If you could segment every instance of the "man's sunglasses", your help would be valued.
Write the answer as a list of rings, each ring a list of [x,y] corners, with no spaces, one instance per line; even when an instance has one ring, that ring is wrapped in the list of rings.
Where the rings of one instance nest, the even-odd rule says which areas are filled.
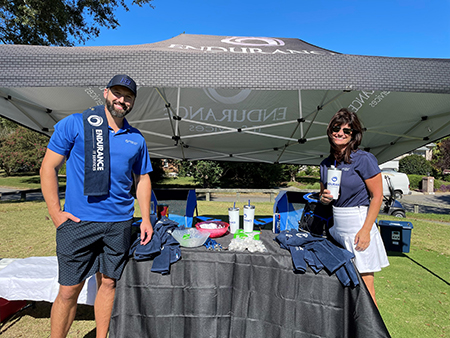
[[[341,127],[337,125],[333,127],[332,126],[332,131],[335,133],[339,132],[342,129],[344,133],[344,134],[349,135],[351,135],[353,131],[353,129],[349,128],[341,128]]]

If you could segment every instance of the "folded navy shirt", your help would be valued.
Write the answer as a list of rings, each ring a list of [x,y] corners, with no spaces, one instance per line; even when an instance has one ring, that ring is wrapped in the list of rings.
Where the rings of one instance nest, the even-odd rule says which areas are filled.
[[[360,283],[352,261],[354,254],[343,248],[338,247],[323,237],[316,236],[309,233],[295,230],[284,230],[274,240],[279,243],[280,247],[290,251],[295,272],[306,272],[306,262],[314,272],[317,273],[324,269],[329,273],[335,275],[344,286],[357,285]]]
[[[157,222],[153,228],[154,232],[151,241],[145,245],[141,244],[140,232],[138,234],[136,239],[130,247],[129,253],[135,260],[139,261],[153,259],[152,272],[157,272],[163,274],[170,274],[170,265],[181,259],[181,251],[179,243],[175,240],[171,234],[178,227],[178,223],[171,220],[164,216]]]

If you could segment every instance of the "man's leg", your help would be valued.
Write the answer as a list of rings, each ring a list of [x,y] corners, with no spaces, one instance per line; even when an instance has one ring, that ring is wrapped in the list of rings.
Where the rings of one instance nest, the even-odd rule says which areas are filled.
[[[97,285],[98,289],[97,293],[94,307],[96,324],[97,327],[96,332],[96,338],[106,338],[108,333],[114,299],[116,283],[115,279],[110,278],[104,274],[98,273],[96,275],[97,281]]]
[[[374,277],[374,273],[362,273],[361,276],[376,306],[378,307],[375,296]]]
[[[83,286],[84,282],[73,286],[68,286],[60,285],[59,292],[53,304],[51,311],[51,338],[62,338],[66,337],[69,330],[74,320],[76,314],[77,304],[78,297]]]

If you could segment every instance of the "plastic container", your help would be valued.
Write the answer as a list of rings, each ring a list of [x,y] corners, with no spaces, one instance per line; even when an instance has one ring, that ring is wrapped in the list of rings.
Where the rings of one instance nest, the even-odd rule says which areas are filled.
[[[327,172],[327,189],[331,192],[329,193],[333,196],[333,200],[337,200],[339,197],[340,184],[342,172],[341,170],[337,168],[333,165],[331,165]]]
[[[252,232],[254,227],[254,223],[255,207],[254,205],[244,205],[244,215],[243,220],[244,226],[243,224],[244,232]]]
[[[206,232],[209,233],[209,237],[212,238],[220,237],[226,234],[228,230],[229,226],[229,224],[225,222],[221,221],[207,221],[203,222],[200,222],[195,225],[198,230],[202,232]],[[217,225],[215,228],[212,226]]]
[[[0,298],[0,322],[3,322],[17,312],[23,308],[27,305],[27,301],[23,300],[10,301],[3,298]]]
[[[406,253],[410,253],[411,231],[413,228],[412,222],[400,221],[394,221],[382,220],[378,222],[380,229],[380,233],[382,237],[385,247],[386,251],[393,251]]]
[[[239,208],[233,207],[229,208],[228,207],[229,221],[230,227],[230,231],[233,235],[240,227],[239,222]]]
[[[190,228],[186,229],[175,229],[171,235],[179,242],[181,246],[186,247],[198,247],[204,244],[209,236],[209,232],[204,232],[200,231],[195,228]]]

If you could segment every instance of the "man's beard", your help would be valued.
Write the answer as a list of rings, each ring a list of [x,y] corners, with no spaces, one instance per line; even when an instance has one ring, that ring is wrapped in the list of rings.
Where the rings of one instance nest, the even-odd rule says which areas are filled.
[[[107,99],[106,100],[106,105],[108,110],[113,117],[124,118],[127,114],[131,112],[132,107],[127,108],[125,105],[120,105],[122,106],[124,110],[121,112],[119,112],[114,109],[114,105],[112,101]]]

